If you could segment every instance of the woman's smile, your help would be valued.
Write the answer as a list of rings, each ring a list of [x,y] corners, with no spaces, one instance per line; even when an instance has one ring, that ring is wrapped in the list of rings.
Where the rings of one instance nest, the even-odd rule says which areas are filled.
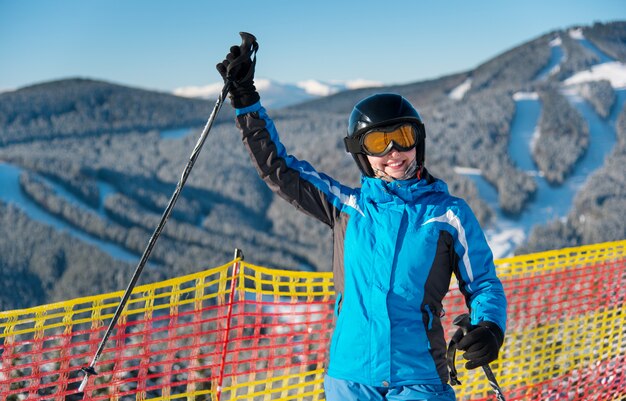
[[[377,176],[382,178],[389,177],[396,179],[403,179],[407,169],[410,164],[416,157],[416,149],[412,148],[411,150],[405,152],[401,152],[393,148],[387,155],[378,157],[376,156],[367,156],[370,164]]]

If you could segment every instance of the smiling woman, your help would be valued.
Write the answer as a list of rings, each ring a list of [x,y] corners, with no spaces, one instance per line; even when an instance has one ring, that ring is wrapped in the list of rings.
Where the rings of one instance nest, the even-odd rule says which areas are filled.
[[[254,76],[257,60],[242,46],[232,46],[224,59],[216,67],[221,76],[231,85],[230,98],[245,147],[259,176],[276,195],[332,230],[336,325],[333,332],[324,384],[326,399],[346,401],[374,398],[382,401],[401,398],[437,401],[454,401],[456,397],[450,383],[445,359],[446,345],[440,318],[444,315],[442,301],[447,294],[452,275],[456,277],[472,313],[472,328],[459,343],[459,348],[465,350],[466,368],[472,369],[495,361],[504,339],[507,303],[502,285],[497,276],[491,252],[473,211],[465,201],[449,194],[447,183],[430,175],[424,166],[426,134],[421,116],[409,101],[399,93],[376,93],[357,101],[349,115],[347,134],[344,138],[345,150],[350,153],[362,174],[359,187],[352,187],[319,171],[308,162],[288,153],[280,138],[277,127],[261,103],[261,98],[255,87]]]
[[[417,167],[416,160],[416,153],[415,148],[403,152],[393,149],[385,155],[380,157],[367,155],[367,158],[372,168],[378,176],[392,180],[399,179],[401,180],[414,175]]]

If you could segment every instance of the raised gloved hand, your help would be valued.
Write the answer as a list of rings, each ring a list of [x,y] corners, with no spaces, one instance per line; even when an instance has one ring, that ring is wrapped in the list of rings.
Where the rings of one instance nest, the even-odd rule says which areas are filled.
[[[258,48],[258,45],[254,36],[245,33],[241,33],[243,40],[242,44],[238,46],[232,46],[229,52],[224,60],[216,65],[216,68],[224,80],[225,83],[229,81],[232,82],[230,93],[231,104],[236,108],[243,108],[258,102],[260,98],[254,85],[254,74],[256,59],[251,58]]]
[[[466,334],[458,341],[457,348],[466,351],[462,356],[469,361],[465,365],[466,369],[473,369],[487,364],[497,359],[499,351],[504,339],[504,334],[497,324],[488,321],[484,321],[475,326],[471,326]]]

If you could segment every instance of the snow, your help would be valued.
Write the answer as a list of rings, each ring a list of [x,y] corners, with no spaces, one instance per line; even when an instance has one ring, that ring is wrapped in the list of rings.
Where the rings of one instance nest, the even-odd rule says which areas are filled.
[[[331,95],[347,89],[356,89],[370,87],[380,87],[384,84],[380,82],[362,79],[358,79],[345,81],[336,81],[326,82],[315,80],[306,80],[298,82],[295,84],[282,83],[268,79],[258,78],[255,81],[255,86],[259,92],[268,91],[277,92],[290,92],[299,91],[301,96],[306,95],[313,97],[321,97]],[[223,83],[219,82],[201,86],[188,86],[177,88],[172,92],[176,95],[184,97],[216,98],[223,88]]]
[[[453,170],[454,170],[455,173],[463,175],[481,175],[482,171],[479,169],[475,168],[458,166],[454,166]]]
[[[307,80],[298,82],[294,85],[304,90],[308,94],[316,96],[326,96],[334,94],[347,89],[357,89],[371,87],[380,87],[384,85],[381,82],[359,79],[347,81],[338,81],[324,82],[310,79],[312,80]]]
[[[526,235],[522,228],[511,228],[500,231],[490,230],[486,231],[488,242],[493,254],[495,260],[513,256],[515,248],[516,248],[525,241]]]
[[[214,83],[209,85],[201,86],[187,86],[178,88],[173,91],[173,94],[179,96],[183,97],[196,98],[216,98],[221,91],[224,85],[223,83]]]
[[[577,40],[583,40],[585,39],[582,28],[578,28],[574,29],[570,29],[568,33],[571,38]]]
[[[536,100],[540,98],[536,92],[517,92],[513,94],[513,98],[515,101],[524,100]]]
[[[256,89],[260,91],[268,90],[270,88],[275,85],[275,82],[271,80],[267,79],[255,79],[254,82]]]
[[[513,256],[515,249],[526,240],[526,234],[523,228],[509,222],[500,222],[500,224],[496,223],[496,227],[491,227],[484,231],[495,259],[499,259]],[[480,169],[461,166],[453,166],[455,173],[466,176],[475,176],[483,174]]]
[[[618,61],[596,64],[587,70],[579,72],[564,81],[564,85],[573,85],[593,81],[605,80],[609,81],[612,87],[617,90],[622,89],[626,89],[626,64]]]
[[[562,39],[560,37],[556,37],[556,38],[552,40],[549,42],[549,46],[553,47],[557,47],[562,45]]]
[[[376,87],[381,87],[385,85],[382,82],[362,79],[357,79],[353,80],[350,80],[345,82],[345,84],[346,88],[351,89],[356,89]]]
[[[537,126],[533,132],[531,138],[530,143],[529,145],[532,152],[536,149],[536,145],[539,140],[541,136],[541,132],[539,128],[539,126]],[[542,174],[540,171],[539,174]]]
[[[471,78],[467,78],[465,81],[455,88],[449,93],[449,98],[456,100],[461,100],[469,89],[471,88],[471,84],[472,82]]]
[[[296,86],[302,89],[307,93],[319,96],[327,96],[338,92],[339,88],[329,85],[323,83],[319,81],[313,80],[307,80],[296,83]]]
[[[188,86],[175,89],[173,93],[178,96],[195,98],[216,98],[220,93],[225,83],[219,82],[218,83],[214,83],[203,86]],[[268,90],[274,86],[282,86],[268,79],[255,79],[255,85],[258,91],[264,91]]]
[[[317,96],[326,96],[334,94],[344,89],[344,85],[334,85],[325,83],[315,80],[304,80],[306,81],[301,81],[295,84],[297,87],[303,89],[306,93]]]

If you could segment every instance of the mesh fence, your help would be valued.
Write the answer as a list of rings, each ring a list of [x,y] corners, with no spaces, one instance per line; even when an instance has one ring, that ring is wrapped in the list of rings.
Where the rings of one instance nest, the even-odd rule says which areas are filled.
[[[273,270],[236,260],[225,265],[195,274],[136,288],[109,340],[96,367],[98,375],[89,377],[83,400],[323,400],[323,374],[333,323],[333,291],[331,274]],[[522,256],[497,261],[497,269],[510,301],[507,337],[498,361],[491,366],[508,400],[626,400],[626,340],[624,330],[626,268],[624,257],[626,240]],[[79,369],[88,365],[123,294],[118,292],[19,310],[0,312],[0,392],[2,400],[73,400],[83,375]],[[466,372],[459,356],[459,377],[463,384],[455,388],[459,400],[495,399],[481,369]],[[465,303],[457,288],[453,288],[445,301],[446,316],[442,318],[449,337],[455,329],[451,323],[454,317],[466,311]]]

